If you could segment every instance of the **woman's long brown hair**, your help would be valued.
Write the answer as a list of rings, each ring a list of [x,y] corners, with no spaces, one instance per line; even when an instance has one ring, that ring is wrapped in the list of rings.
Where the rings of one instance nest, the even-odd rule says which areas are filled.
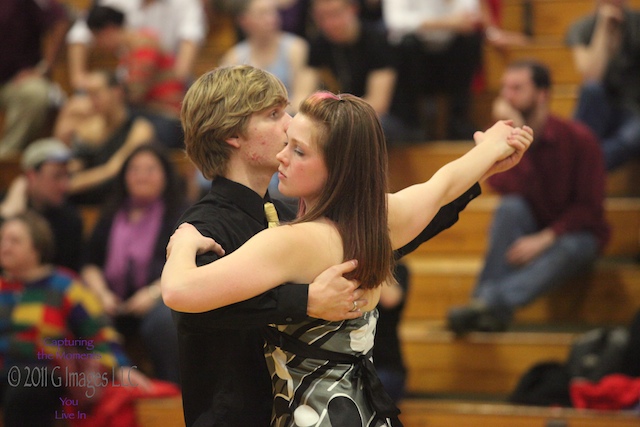
[[[306,212],[303,206],[302,214],[296,222],[308,221],[326,217],[335,222],[343,241],[345,259],[358,259],[358,266],[352,276],[360,281],[363,288],[369,289],[378,286],[386,280],[392,280],[393,253],[388,227],[387,196],[387,154],[385,138],[376,112],[363,100],[350,94],[335,95],[328,92],[318,92],[305,100],[300,108],[299,113],[309,118],[319,126],[314,136],[319,149],[323,153],[328,172],[328,179],[316,205]]]

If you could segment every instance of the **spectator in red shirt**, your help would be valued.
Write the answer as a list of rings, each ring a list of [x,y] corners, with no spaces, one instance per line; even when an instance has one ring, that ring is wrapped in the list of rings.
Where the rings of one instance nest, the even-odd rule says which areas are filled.
[[[605,166],[598,139],[587,127],[577,122],[565,120],[549,113],[551,79],[548,69],[535,61],[523,60],[511,64],[504,73],[501,92],[494,104],[493,113],[496,118],[514,120],[514,126],[530,125],[536,136],[531,148],[516,167],[498,176],[491,177],[488,182],[502,197],[493,221],[485,263],[473,293],[473,300],[469,305],[452,309],[448,317],[450,329],[459,334],[471,331],[498,331],[506,329],[516,309],[532,301],[544,293],[592,265],[608,242],[609,228],[605,221],[603,203],[605,195]]]
[[[129,103],[153,124],[160,141],[171,148],[183,148],[183,140],[179,118],[182,99],[186,91],[186,85],[175,73],[175,56],[163,50],[157,34],[146,29],[134,30],[124,28],[124,13],[114,8],[103,6],[95,6],[88,12],[87,25],[92,32],[98,46],[117,54],[119,58],[118,70],[125,84]]]

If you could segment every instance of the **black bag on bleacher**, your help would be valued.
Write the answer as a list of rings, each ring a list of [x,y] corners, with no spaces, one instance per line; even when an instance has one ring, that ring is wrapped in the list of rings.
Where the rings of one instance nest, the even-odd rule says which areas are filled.
[[[516,387],[507,400],[513,404],[540,406],[552,406],[571,407],[572,405],[569,390],[570,377],[566,365],[555,361],[537,363],[527,371],[520,379]]]
[[[566,364],[571,378],[583,378],[592,382],[597,382],[604,376],[615,373],[620,373],[625,356],[629,340],[629,332],[627,328],[623,327],[617,327],[613,328],[598,328],[587,332],[578,337],[572,345]]]
[[[629,328],[629,337],[627,346],[621,366],[621,373],[633,378],[640,378],[640,310],[639,310],[632,321]]]
[[[573,342],[567,361],[563,363],[553,361],[538,363],[528,370],[520,379],[515,389],[508,398],[510,403],[540,406],[553,406],[572,407],[569,391],[569,386],[572,379],[577,378],[583,378],[593,382],[599,381],[602,377],[614,373],[623,373],[623,366],[627,366],[629,370],[634,369],[640,370],[640,362],[633,365],[638,356],[629,354],[629,331],[623,327],[615,328],[600,328],[589,331],[581,335]],[[640,346],[640,312],[635,321],[637,332],[636,345]]]

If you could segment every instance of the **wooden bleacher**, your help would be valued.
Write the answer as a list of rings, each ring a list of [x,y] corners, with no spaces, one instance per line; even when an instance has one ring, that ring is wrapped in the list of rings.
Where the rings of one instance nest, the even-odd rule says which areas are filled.
[[[580,77],[573,64],[573,60],[570,50],[564,43],[565,34],[570,24],[580,17],[589,14],[594,8],[594,0],[502,0],[502,28],[513,31],[524,31],[526,26],[526,3],[530,5],[530,20],[532,32],[532,41],[528,46],[497,49],[487,44],[484,48],[484,70],[486,86],[482,92],[475,95],[472,109],[474,118],[479,126],[487,126],[491,123],[490,106],[497,93],[502,72],[506,64],[513,60],[525,58],[534,58],[542,61],[550,68],[554,84],[551,102],[551,111],[563,117],[571,117],[574,109]],[[631,8],[640,8],[640,0],[628,0]]]
[[[602,261],[597,264],[595,270],[577,278],[518,312],[516,318],[516,331],[502,334],[471,334],[461,341],[443,328],[448,308],[467,303],[482,264],[490,221],[500,196],[485,194],[470,203],[455,226],[423,245],[405,259],[411,273],[411,285],[401,331],[403,347],[409,368],[409,390],[413,393],[483,393],[504,395],[513,389],[518,378],[534,363],[547,359],[564,360],[576,331],[590,327],[627,324],[640,306],[640,265],[627,261],[639,253],[638,239],[640,235],[640,197],[607,197],[606,212],[613,229],[613,236]],[[391,152],[390,173],[394,187],[403,186],[398,177],[415,182],[427,179],[438,166],[466,151],[472,145],[459,142],[396,147]],[[570,332],[551,332],[547,330],[568,325]],[[524,325],[534,329],[519,333],[517,327]]]
[[[565,85],[574,85],[580,81],[580,75],[573,65],[571,49],[561,41],[557,40],[549,40],[547,41],[537,41],[527,46],[517,47],[513,47],[505,51],[500,51],[494,48],[487,46],[484,52],[485,61],[486,83],[488,88],[494,90],[499,89],[502,71],[508,63],[516,60],[533,58],[544,62],[550,70],[553,81],[554,87],[561,87]]]
[[[552,408],[536,408],[538,416],[525,415],[520,408],[494,404],[513,390],[519,378],[534,364],[548,360],[565,361],[576,333],[599,326],[626,325],[640,308],[640,265],[631,260],[640,252],[640,201],[636,177],[640,170],[640,163],[632,162],[607,178],[606,215],[612,226],[612,239],[606,250],[604,259],[597,263],[595,270],[575,279],[517,312],[513,328],[503,334],[472,333],[463,338],[457,338],[445,328],[446,314],[452,306],[464,304],[469,300],[486,249],[488,228],[499,197],[487,187],[483,188],[483,195],[470,203],[462,213],[459,222],[419,248],[405,259],[411,274],[411,285],[401,328],[404,355],[409,369],[408,390],[410,395],[403,420],[406,427],[463,425],[486,426],[514,425],[533,426],[554,419]],[[390,182],[393,190],[428,179],[439,167],[463,154],[473,146],[472,142],[442,142],[397,146],[390,148]],[[629,415],[567,411],[560,418],[570,425],[629,425],[640,420]],[[451,402],[447,396],[463,396],[471,399],[461,402]],[[428,409],[443,404],[436,416]]]
[[[471,149],[475,144],[471,141],[435,141],[426,143],[407,146],[390,146],[389,151],[390,186],[392,191],[398,190],[414,183],[428,179],[441,166],[459,157]],[[606,190],[608,196],[617,197],[635,197],[640,196],[640,159],[634,159],[607,175]],[[485,186],[483,190],[490,193],[491,189]]]
[[[480,404],[463,401],[431,401],[423,399],[408,399],[401,404],[403,424],[407,427],[638,427],[638,416],[621,413],[612,414],[608,412],[589,410],[581,410],[557,408],[536,408],[493,403],[484,403]]]
[[[139,427],[185,427],[182,409],[182,400],[180,396],[176,397],[166,398],[139,399],[136,403],[137,422]]]
[[[408,392],[419,395],[430,394],[435,396],[446,395],[467,395],[474,394],[499,398],[508,394],[515,386],[517,381],[524,372],[535,363],[545,360],[565,360],[571,340],[575,337],[575,332],[558,332],[512,331],[501,333],[473,333],[462,339],[457,338],[445,328],[444,321],[412,320],[404,320],[401,329],[404,356],[409,368]]]
[[[468,301],[482,265],[489,226],[498,198],[486,185],[482,197],[471,202],[456,225],[425,244],[405,259],[411,274],[411,286],[400,331],[405,359],[409,369],[408,384],[409,397],[403,402],[401,419],[406,427],[501,426],[517,427],[540,426],[639,426],[639,415],[619,412],[578,411],[570,409],[522,407],[500,403],[513,389],[524,372],[538,362],[566,360],[573,338],[582,331],[600,326],[627,325],[640,307],[640,265],[633,260],[640,252],[640,160],[634,160],[607,176],[606,214],[612,226],[613,235],[604,257],[591,272],[576,278],[517,312],[513,327],[506,333],[472,333],[459,339],[446,329],[446,314],[450,308]],[[574,67],[570,50],[564,44],[564,36],[569,24],[580,16],[590,13],[594,5],[593,0],[530,0],[533,40],[529,46],[500,50],[485,45],[485,88],[473,96],[473,118],[480,127],[491,126],[490,107],[499,90],[502,71],[510,61],[523,58],[535,58],[550,66],[554,83],[551,102],[551,112],[569,118],[573,114],[580,78]],[[442,142],[390,147],[390,182],[393,190],[427,179],[442,165],[471,149],[472,142]],[[502,22],[505,29],[520,31],[524,29],[525,0],[503,0]],[[631,0],[631,7],[640,7],[640,0]]]
[[[481,197],[471,203],[463,213],[459,222],[452,228],[443,232],[432,240],[431,245],[427,244],[423,245],[417,249],[416,253],[432,254],[465,255],[483,255],[487,246],[487,232],[496,207],[499,201],[499,196],[488,194]],[[609,256],[623,256],[630,257],[634,256],[639,252],[638,241],[640,230],[640,198],[619,198],[608,198],[605,202],[605,211],[607,219],[612,226],[611,240],[605,249],[605,254]]]
[[[629,262],[604,259],[598,264],[593,272],[585,272],[583,276],[576,278],[517,312],[516,317],[517,324],[545,326],[551,324],[558,326],[576,326],[589,327],[626,324],[640,307],[640,266]],[[405,261],[412,274],[411,287],[411,297],[407,302],[404,313],[404,320],[443,321],[450,306],[465,304],[468,300],[482,265],[482,257],[457,257],[440,255],[436,256],[408,256]]]

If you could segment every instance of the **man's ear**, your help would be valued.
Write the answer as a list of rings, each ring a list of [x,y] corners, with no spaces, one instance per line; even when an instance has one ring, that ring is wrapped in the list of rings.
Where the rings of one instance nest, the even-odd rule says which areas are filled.
[[[538,103],[544,103],[548,105],[551,101],[551,93],[550,89],[545,89],[547,90],[540,90],[538,96]]]
[[[240,146],[239,137],[235,136],[233,137],[228,138],[224,141],[228,144],[234,147],[235,148],[240,148]]]

